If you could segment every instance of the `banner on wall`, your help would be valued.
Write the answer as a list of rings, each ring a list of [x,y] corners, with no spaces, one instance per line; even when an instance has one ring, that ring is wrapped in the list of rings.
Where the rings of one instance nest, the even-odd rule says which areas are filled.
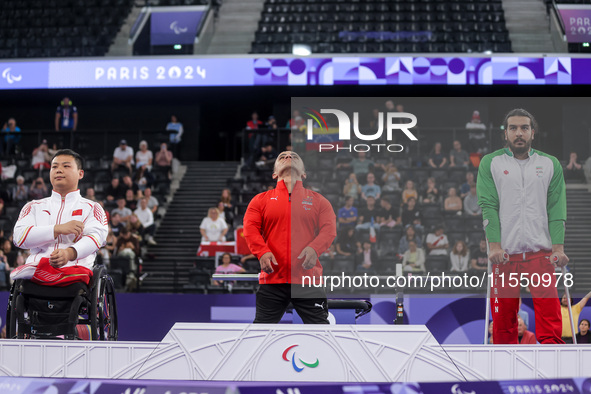
[[[557,7],[564,26],[568,43],[582,43],[591,41],[591,5],[585,5],[581,4],[575,5],[571,5],[559,4]]]
[[[193,44],[197,35],[199,28],[205,19],[206,11],[200,10],[157,12],[153,11],[151,15],[150,36],[150,41],[151,45],[173,45],[178,44],[189,45]]]

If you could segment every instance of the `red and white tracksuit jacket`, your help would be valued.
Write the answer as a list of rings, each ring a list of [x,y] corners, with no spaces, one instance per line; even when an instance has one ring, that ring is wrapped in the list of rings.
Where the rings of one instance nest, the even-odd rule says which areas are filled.
[[[284,181],[279,181],[275,189],[258,194],[251,200],[244,217],[244,234],[250,251],[258,258],[268,252],[272,252],[277,261],[278,265],[273,267],[274,272],[270,274],[261,272],[259,280],[260,284],[302,283],[302,276],[317,277],[322,275],[322,266],[318,260],[313,268],[305,271],[302,266],[303,260],[297,258],[305,247],[309,246],[313,248],[318,256],[328,249],[336,236],[336,216],[330,202],[320,194],[304,188],[301,181],[297,181],[290,195]]]
[[[72,247],[77,251],[77,260],[69,262],[57,271],[52,270],[52,275],[56,275],[60,269],[72,274],[78,272],[92,275],[92,269],[97,251],[105,244],[108,231],[108,223],[104,210],[98,203],[81,197],[80,191],[76,190],[63,196],[54,191],[50,197],[30,202],[23,207],[13,232],[13,241],[16,246],[23,249],[30,249],[30,254],[25,264],[12,271],[10,275],[12,279],[27,279],[32,278],[38,265],[48,266],[47,259],[54,250]],[[84,225],[83,233],[79,236],[71,235],[60,235],[54,239],[54,225],[63,224],[73,220],[81,221]],[[47,282],[51,282],[53,278],[47,277]]]

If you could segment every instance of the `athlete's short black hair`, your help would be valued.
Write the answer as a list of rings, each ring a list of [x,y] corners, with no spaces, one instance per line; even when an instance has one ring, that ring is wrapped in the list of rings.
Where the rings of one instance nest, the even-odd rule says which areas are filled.
[[[538,132],[538,125],[534,117],[534,116],[524,109],[521,109],[517,108],[519,109],[514,109],[508,112],[505,117],[503,123],[504,130],[507,130],[508,126],[508,118],[511,117],[517,116],[528,117],[530,120],[531,128],[537,132]]]
[[[79,170],[83,170],[83,159],[81,155],[74,151],[70,149],[60,149],[53,156],[51,161],[53,162],[54,159],[59,156],[66,155],[74,157],[76,163]]]

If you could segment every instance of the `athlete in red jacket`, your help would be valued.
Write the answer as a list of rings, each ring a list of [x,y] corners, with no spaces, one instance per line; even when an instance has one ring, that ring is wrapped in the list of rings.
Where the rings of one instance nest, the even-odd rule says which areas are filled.
[[[304,165],[300,157],[294,152],[287,151],[280,154],[275,163],[273,178],[277,180],[277,188],[259,194],[251,200],[244,217],[244,234],[250,250],[259,260],[261,265],[260,286],[257,294],[255,323],[278,323],[291,301],[304,323],[327,323],[328,311],[324,289],[302,287],[302,276],[322,276],[322,267],[317,257],[328,248],[336,236],[336,217],[330,203],[321,194],[305,189],[301,184],[306,175]]]

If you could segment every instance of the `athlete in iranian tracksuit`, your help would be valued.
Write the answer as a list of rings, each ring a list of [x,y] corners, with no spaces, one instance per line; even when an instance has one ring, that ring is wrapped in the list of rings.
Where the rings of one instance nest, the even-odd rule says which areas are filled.
[[[317,256],[328,249],[336,236],[336,217],[330,202],[318,193],[305,189],[302,185],[302,178],[306,178],[302,159],[295,152],[282,152],[276,160],[273,177],[278,181],[275,189],[259,194],[251,200],[244,217],[244,234],[250,250],[260,260],[261,270],[259,281],[260,286],[256,296],[256,310],[255,323],[278,323],[283,315],[290,301],[302,319],[304,323],[328,324],[328,312],[326,294],[322,288],[301,287],[302,276],[316,277],[319,284],[322,273],[322,268]]]
[[[531,148],[537,126],[532,115],[525,110],[517,109],[509,112],[505,119],[505,136],[508,147],[484,156],[479,167],[477,186],[479,203],[482,208],[485,229],[490,248],[489,257],[493,273],[491,300],[493,323],[493,343],[498,344],[518,344],[517,318],[521,285],[510,281],[511,274],[521,282],[523,277],[534,284],[529,286],[534,301],[536,337],[539,343],[564,343],[561,338],[562,325],[560,306],[557,294],[555,268],[552,262],[555,257],[557,266],[564,266],[569,262],[563,248],[565,234],[566,206],[565,184],[561,165],[556,158]],[[508,261],[503,258],[505,252],[510,256]]]
[[[87,279],[92,275],[92,269],[97,250],[105,244],[108,231],[107,219],[103,209],[98,203],[81,197],[77,186],[84,173],[76,159],[81,157],[71,150],[62,150],[57,152],[52,161],[50,176],[53,189],[50,197],[30,202],[23,207],[13,232],[13,241],[16,246],[23,249],[30,249],[30,254],[25,264],[11,271],[11,279],[31,279],[36,283],[62,286],[81,279],[87,283]]]

